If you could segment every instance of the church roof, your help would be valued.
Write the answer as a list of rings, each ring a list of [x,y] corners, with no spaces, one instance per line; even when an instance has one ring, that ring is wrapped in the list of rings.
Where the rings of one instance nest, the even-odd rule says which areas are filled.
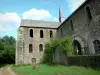
[[[73,12],[72,13],[72,14],[67,17],[59,26],[58,28],[60,28],[63,24],[64,23],[76,13],[77,11],[89,1],[91,0],[86,0]],[[60,10],[61,10],[61,9],[60,8]]]
[[[22,19],[21,22],[20,26],[23,27],[30,27],[43,28],[58,28],[60,24],[58,23],[60,22],[54,22],[46,21],[36,20],[32,20]]]

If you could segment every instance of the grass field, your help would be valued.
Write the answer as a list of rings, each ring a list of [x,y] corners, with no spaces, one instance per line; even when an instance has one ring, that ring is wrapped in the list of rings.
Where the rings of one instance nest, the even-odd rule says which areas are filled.
[[[56,66],[52,66],[43,64],[39,64],[40,69],[38,70],[34,70],[31,65],[25,66],[12,66],[12,70],[16,73],[18,74],[16,75],[100,75],[100,69],[99,71],[89,68],[74,66],[60,66],[62,65]]]

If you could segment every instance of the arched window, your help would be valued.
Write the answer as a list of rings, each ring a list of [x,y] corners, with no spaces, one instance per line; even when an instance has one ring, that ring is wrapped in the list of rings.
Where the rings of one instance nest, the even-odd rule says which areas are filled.
[[[73,32],[74,30],[73,25],[73,21],[71,20],[70,19],[71,29]]]
[[[54,37],[53,36],[53,33],[51,29],[50,31],[50,38]]]
[[[30,37],[33,38],[33,29],[30,29]]]
[[[63,36],[62,29],[61,27],[61,38]]]
[[[40,52],[43,51],[43,45],[41,43],[39,46],[39,50]]]
[[[32,53],[33,48],[31,43],[30,45],[29,43],[29,53]]]
[[[100,53],[100,41],[98,40],[94,40],[96,41],[93,41],[95,52],[95,53],[99,54],[97,53]]]
[[[43,36],[43,30],[40,30],[40,38],[43,38],[44,34]]]
[[[92,17],[89,6],[87,6],[86,9],[87,15],[89,20],[93,18]]]

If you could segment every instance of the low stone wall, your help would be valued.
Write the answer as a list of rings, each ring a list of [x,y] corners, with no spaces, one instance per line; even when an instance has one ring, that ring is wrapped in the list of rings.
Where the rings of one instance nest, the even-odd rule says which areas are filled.
[[[66,52],[64,52],[60,50],[58,49],[60,48],[57,48],[54,53],[53,59],[53,63],[56,64],[68,65],[67,62],[67,57]]]
[[[96,56],[96,55],[91,56],[87,55],[89,56],[68,56],[68,65],[72,65],[81,66],[87,66],[96,67],[100,67],[100,55]]]
[[[53,57],[53,63],[57,64],[68,65],[82,66],[93,67],[100,67],[100,55],[83,55],[71,56],[67,56],[65,52],[63,52],[58,49],[56,49]]]

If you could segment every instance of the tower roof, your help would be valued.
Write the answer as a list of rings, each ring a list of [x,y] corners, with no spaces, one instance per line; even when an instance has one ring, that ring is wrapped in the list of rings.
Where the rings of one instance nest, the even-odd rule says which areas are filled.
[[[62,22],[62,18],[64,18],[64,16],[60,7],[59,8],[59,22],[61,23]]]
[[[60,7],[59,8],[59,18],[64,18],[64,16]]]

